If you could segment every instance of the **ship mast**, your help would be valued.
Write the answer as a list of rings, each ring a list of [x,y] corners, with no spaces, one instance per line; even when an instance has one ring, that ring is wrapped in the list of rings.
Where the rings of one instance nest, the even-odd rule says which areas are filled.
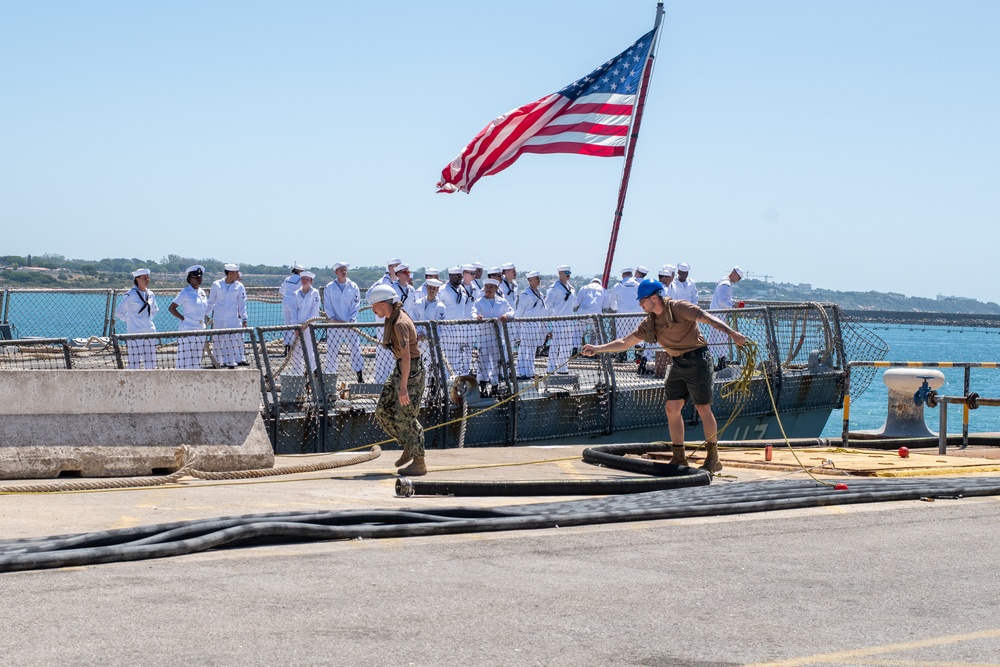
[[[664,13],[664,9],[662,0],[657,3],[653,42],[643,72],[637,99],[635,114],[631,129],[622,175],[609,245],[602,278],[603,287],[608,287],[619,229],[624,207],[635,149],[655,57],[655,51],[658,45],[659,31]]]

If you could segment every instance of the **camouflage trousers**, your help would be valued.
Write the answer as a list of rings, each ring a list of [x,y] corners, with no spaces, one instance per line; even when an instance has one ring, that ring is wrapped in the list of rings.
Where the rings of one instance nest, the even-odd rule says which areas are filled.
[[[407,382],[410,405],[401,405],[398,398],[401,375],[400,365],[398,361],[383,388],[375,410],[375,419],[388,435],[399,441],[405,451],[415,458],[424,456],[424,432],[417,418],[425,387],[426,374],[423,357],[417,357],[410,360],[410,371]]]

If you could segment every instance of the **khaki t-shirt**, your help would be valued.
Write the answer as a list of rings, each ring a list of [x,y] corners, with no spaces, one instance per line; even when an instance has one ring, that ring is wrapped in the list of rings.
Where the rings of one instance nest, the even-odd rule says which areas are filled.
[[[421,356],[417,342],[417,332],[414,324],[410,317],[403,311],[400,311],[398,317],[392,327],[390,335],[390,349],[397,359],[402,359],[407,350],[411,359]]]
[[[706,346],[707,342],[701,333],[696,321],[703,313],[701,308],[685,301],[676,301],[665,297],[663,313],[655,317],[654,331],[657,343],[662,347],[672,356],[678,356],[687,352]],[[641,323],[634,333],[645,340],[649,321],[648,315]]]

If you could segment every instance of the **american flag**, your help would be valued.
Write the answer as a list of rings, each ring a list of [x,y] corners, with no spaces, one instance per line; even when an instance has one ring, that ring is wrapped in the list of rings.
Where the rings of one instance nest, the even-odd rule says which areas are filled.
[[[495,174],[507,168],[524,153],[570,153],[608,157],[624,155],[630,126],[644,69],[649,58],[655,30],[643,36],[625,51],[556,93],[513,110],[497,118],[481,131],[443,171],[438,192],[469,192],[474,184],[484,176]]]

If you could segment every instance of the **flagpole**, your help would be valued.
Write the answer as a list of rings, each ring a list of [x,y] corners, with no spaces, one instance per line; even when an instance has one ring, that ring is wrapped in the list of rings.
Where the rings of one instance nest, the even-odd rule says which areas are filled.
[[[619,191],[607,256],[602,278],[603,287],[608,287],[619,229],[624,207],[632,164],[650,79],[655,55],[655,50],[658,44],[659,31],[664,11],[662,0],[657,3],[657,11],[655,20],[653,41],[647,61],[644,65],[644,69],[637,98],[635,117],[632,126]]]

